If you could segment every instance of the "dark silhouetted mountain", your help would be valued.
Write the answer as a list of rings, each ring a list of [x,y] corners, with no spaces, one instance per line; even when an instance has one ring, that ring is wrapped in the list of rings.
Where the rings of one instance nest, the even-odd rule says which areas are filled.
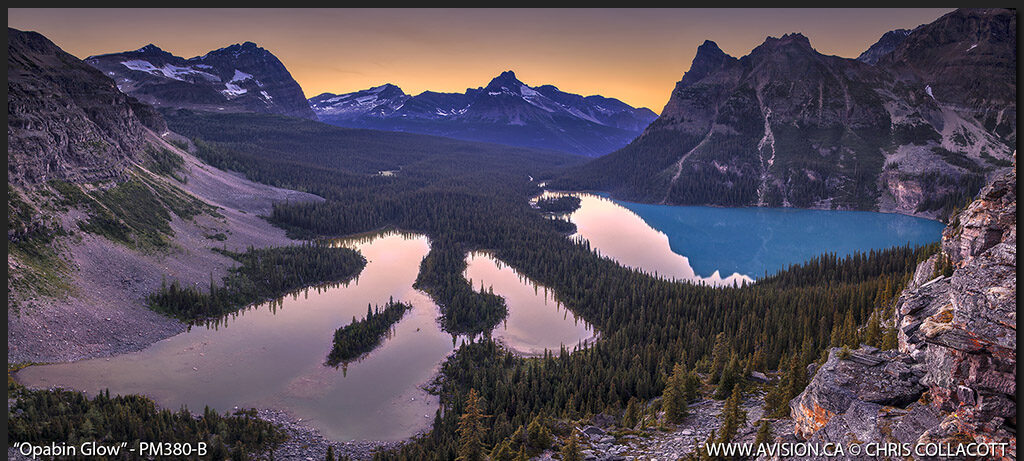
[[[617,197],[637,201],[673,204],[881,210],[940,217],[969,200],[988,179],[1009,167],[1013,157],[1015,138],[1015,14],[1006,10],[957,10],[927,25],[919,26],[874,65],[854,59],[823,55],[801,33],[769,38],[742,58],[730,57],[709,40],[699,47],[691,67],[678,82],[659,118],[628,146],[573,169],[550,182],[554,188],[605,190]]]
[[[903,42],[912,31],[909,29],[897,29],[886,33],[874,44],[858,56],[857,60],[870,64],[875,64],[883,56],[889,53]]]
[[[340,95],[325,93],[310,99],[310,104],[321,121],[339,126],[439,135],[459,139],[556,150],[590,156],[602,155],[624,146],[636,137],[657,115],[645,108],[634,108],[618,100],[599,96],[582,96],[564,92],[551,85],[531,87],[518,80],[512,71],[506,71],[490,81],[485,87],[469,89],[464,93],[425,92],[411,97],[395,85],[387,84],[357,92]]]
[[[186,59],[175,56],[151,44],[137,50],[89,57],[85,61],[115,80],[120,90],[154,106],[212,111],[268,113],[316,119],[301,88],[278,58],[250,41],[209,52],[205,55]]]

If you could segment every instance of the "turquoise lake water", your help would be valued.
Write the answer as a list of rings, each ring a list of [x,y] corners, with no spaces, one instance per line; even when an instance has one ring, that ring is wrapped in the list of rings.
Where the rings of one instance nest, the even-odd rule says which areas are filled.
[[[687,256],[697,275],[706,276],[717,270],[724,274],[741,273],[758,279],[827,252],[843,255],[896,246],[928,244],[939,240],[945,225],[938,221],[898,214],[858,211],[816,210],[785,208],[724,208],[697,206],[672,206],[635,203],[615,200],[617,204],[633,212],[653,228],[667,234],[672,252]]]
[[[575,237],[587,240],[595,251],[625,266],[666,278],[718,285],[730,285],[750,282],[826,253],[833,253],[840,256],[903,245],[919,245],[938,241],[945,225],[938,221],[891,213],[783,208],[724,208],[700,206],[676,206],[644,204],[611,199],[606,194],[570,193],[581,198],[581,208],[565,216],[577,226]],[[560,192],[547,192],[546,195],[565,195]]]

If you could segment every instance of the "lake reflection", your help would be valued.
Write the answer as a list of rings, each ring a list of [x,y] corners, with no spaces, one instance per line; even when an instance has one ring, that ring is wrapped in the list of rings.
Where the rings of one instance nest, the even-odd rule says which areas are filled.
[[[688,257],[672,251],[667,234],[653,228],[637,215],[608,198],[586,193],[573,193],[581,199],[580,208],[567,216],[576,226],[578,231],[571,237],[587,240],[595,251],[601,255],[609,257],[628,267],[665,278],[715,285],[734,285],[752,282],[752,277],[734,272],[724,277],[716,270],[707,276],[699,276],[691,265]],[[547,192],[542,196],[556,196],[562,193]]]
[[[504,298],[508,309],[508,317],[492,331],[492,336],[511,350],[522,355],[541,355],[546,349],[558,354],[563,345],[570,353],[575,346],[585,344],[595,339],[594,329],[555,299],[554,293],[544,286],[536,284],[487,252],[469,252],[465,276],[474,289],[489,291]]]
[[[438,328],[438,308],[426,294],[412,288],[421,261],[430,249],[427,237],[392,232],[336,241],[340,245],[358,249],[368,261],[362,273],[349,284],[303,290],[278,301],[256,305],[227,318],[218,328],[199,327],[156,343],[139,352],[110,358],[24,368],[16,377],[31,388],[56,386],[93,393],[106,388],[116,394],[138,393],[148,395],[165,408],[175,409],[186,404],[191,411],[201,411],[206,404],[222,412],[237,407],[258,407],[285,410],[335,440],[401,440],[430,427],[439,402],[420,388],[435,376],[439,363],[455,349],[455,339]],[[368,305],[383,305],[391,298],[414,306],[395,326],[392,335],[366,357],[341,369],[324,365],[336,329],[366,315]]]
[[[821,210],[787,208],[675,206],[636,203],[616,200],[589,193],[571,193],[581,198],[581,207],[566,217],[578,227],[573,237],[587,240],[595,251],[626,266],[664,277],[717,285],[749,282],[828,252],[840,256],[903,245],[918,245],[938,241],[945,224],[933,220],[897,214],[859,211]],[[548,191],[546,195],[563,195]]]

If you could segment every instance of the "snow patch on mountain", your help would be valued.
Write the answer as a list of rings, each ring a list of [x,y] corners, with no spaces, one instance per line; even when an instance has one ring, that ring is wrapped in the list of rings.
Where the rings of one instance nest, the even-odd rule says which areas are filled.
[[[131,60],[121,62],[121,64],[130,69],[181,81],[190,81],[189,76],[196,76],[211,81],[220,81],[220,78],[215,75],[188,67],[183,67],[167,64],[161,67],[157,67],[148,61],[144,60]]]
[[[227,97],[232,98],[237,97],[247,93],[247,90],[233,83],[225,83],[225,89],[220,91]]]
[[[235,69],[233,77],[230,82],[238,82],[243,81],[249,79],[253,79],[252,75],[237,69]]]

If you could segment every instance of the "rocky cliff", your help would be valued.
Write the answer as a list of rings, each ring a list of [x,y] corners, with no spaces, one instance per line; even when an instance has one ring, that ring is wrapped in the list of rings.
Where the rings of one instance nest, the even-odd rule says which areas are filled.
[[[911,32],[909,29],[897,29],[886,33],[874,44],[858,56],[857,60],[870,64],[875,64],[884,56],[891,52],[902,43]]]
[[[128,162],[139,159],[143,151],[145,127],[161,133],[167,128],[161,117],[150,107],[120,92],[111,79],[62,50],[41,34],[8,28],[8,182],[20,185],[37,184],[52,180],[79,182],[107,181],[124,177]]]
[[[969,444],[996,444],[989,458],[1016,459],[1016,177],[1015,168],[986,185],[975,200],[955,217],[944,233],[940,252],[920,264],[914,277],[898,298],[892,322],[898,329],[898,350],[881,351],[866,346],[854,351],[832,350],[827,361],[816,373],[805,390],[790,403],[797,437],[814,442],[853,443],[901,443],[913,447],[923,443],[948,444],[952,447]]]

